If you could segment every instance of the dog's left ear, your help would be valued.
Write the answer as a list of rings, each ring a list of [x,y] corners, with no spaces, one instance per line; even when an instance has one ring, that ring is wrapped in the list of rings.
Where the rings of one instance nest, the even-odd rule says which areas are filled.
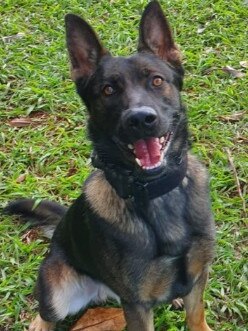
[[[104,49],[99,41],[95,32],[87,22],[81,18],[75,15],[71,14],[67,14],[65,17],[66,37],[67,46],[70,59],[71,63],[71,70],[72,78],[75,82],[79,78],[87,79],[93,74],[101,57],[109,53]]]
[[[167,61],[175,67],[181,67],[181,55],[173,39],[171,30],[169,25],[158,2],[156,1],[151,1],[145,9],[141,19],[139,37],[138,52],[147,52],[155,54],[163,60]]]

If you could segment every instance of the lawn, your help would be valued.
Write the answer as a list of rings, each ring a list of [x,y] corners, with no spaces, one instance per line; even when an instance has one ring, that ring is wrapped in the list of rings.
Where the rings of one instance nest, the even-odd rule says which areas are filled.
[[[70,76],[64,33],[64,15],[70,12],[81,15],[89,21],[98,32],[105,45],[115,55],[127,55],[135,52],[139,18],[147,1],[139,0],[126,1],[122,0],[101,1],[91,0],[52,1],[48,0],[5,0],[0,3],[0,68],[0,205],[5,206],[7,201],[24,196],[40,199],[47,198],[68,204],[79,195],[82,183],[90,170],[90,143],[87,138],[86,127],[87,114],[75,92]],[[247,331],[248,301],[248,242],[248,226],[246,205],[248,198],[248,67],[248,2],[241,0],[226,1],[194,0],[161,1],[172,25],[175,37],[183,52],[186,75],[183,98],[187,106],[194,152],[208,166],[211,177],[211,187],[212,205],[217,227],[217,250],[206,294],[208,321],[215,331]],[[40,237],[27,236],[27,226],[9,217],[1,216],[0,229],[0,268],[1,272],[0,297],[0,331],[21,331],[28,327],[28,322],[35,314],[37,304],[33,298],[32,293],[39,265],[47,250],[47,242]],[[160,306],[156,311],[156,330],[184,331],[184,312],[176,312],[167,306]],[[71,322],[67,321],[56,330],[66,330]]]

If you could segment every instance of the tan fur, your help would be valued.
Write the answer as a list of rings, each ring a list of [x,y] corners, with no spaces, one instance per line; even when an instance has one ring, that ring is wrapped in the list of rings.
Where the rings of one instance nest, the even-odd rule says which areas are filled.
[[[180,66],[182,62],[182,56],[181,51],[180,51],[178,46],[176,45],[174,45],[174,49],[173,47],[167,54],[167,56],[166,60],[167,60],[173,64],[175,66]]]
[[[91,181],[86,185],[85,190],[86,198],[93,208],[98,215],[111,222],[115,222],[122,218],[125,211],[125,201],[118,196],[112,187],[107,181],[102,171],[98,171]]]
[[[53,268],[47,268],[46,275],[46,276],[48,280],[51,285],[56,287],[61,286],[63,286],[64,283],[69,283],[75,280],[75,278],[78,278],[78,275],[75,270],[71,268],[65,264],[61,261],[58,260],[53,266]]]
[[[174,275],[170,276],[172,277],[164,277],[154,282],[154,279],[148,277],[142,286],[141,290],[139,293],[140,297],[145,301],[156,300],[162,300],[166,299],[166,293],[167,295],[166,289],[169,289],[174,279]],[[156,274],[154,271],[154,274],[150,276],[156,278]]]
[[[90,69],[88,70],[87,70],[84,68],[78,67],[80,68],[71,68],[71,77],[74,82],[78,80],[80,78],[84,76],[84,74],[89,75],[90,75],[91,71]]]
[[[188,154],[188,165],[187,176],[193,178],[196,186],[199,188],[203,187],[204,186],[205,188],[205,185],[208,180],[208,174],[206,169],[199,161],[195,156],[189,153]]]
[[[55,326],[55,324],[50,322],[45,321],[41,318],[39,314],[38,314],[34,320],[31,323],[29,327],[29,331],[50,331],[54,330]]]
[[[197,310],[188,315],[187,320],[187,324],[190,330],[191,331],[212,331],[212,329],[210,329],[206,322],[203,304],[200,304]]]
[[[198,241],[192,243],[191,249],[189,251],[187,255],[188,263],[188,271],[190,275],[194,277],[194,279],[197,279],[204,271],[204,270],[212,260],[214,256],[214,251],[215,250],[208,248],[213,246],[209,245],[208,241],[205,239],[203,240],[196,240]]]
[[[209,272],[205,271],[198,280],[194,286],[192,290],[187,296],[183,298],[186,312],[186,320],[190,331],[212,331],[207,324],[205,317],[203,299],[203,294],[208,277],[208,273]]]
[[[166,273],[166,277],[161,271],[157,269],[157,264],[153,262],[147,272],[146,276],[141,285],[139,291],[139,295],[142,301],[146,301],[159,300],[164,301],[162,300],[167,300],[168,291],[170,288],[175,278],[175,269],[172,265],[173,259],[165,258],[159,258],[163,264],[161,264],[161,268],[163,268],[167,270],[171,270],[170,274]]]
[[[164,95],[168,98],[174,100],[175,100],[177,95],[178,95],[178,90],[173,86],[169,84],[165,84],[164,91]]]
[[[78,79],[86,76],[90,76],[95,69],[94,65],[89,63],[88,66],[83,65],[81,64],[85,62],[82,60],[87,58],[87,52],[84,47],[84,45],[81,45],[79,44],[77,49],[75,50],[74,51],[74,56],[76,56],[78,63],[79,66],[72,67],[74,66],[72,64],[71,69],[71,77],[74,82],[78,80]],[[108,54],[108,51],[103,48],[100,52],[100,56],[104,56],[104,55]]]
[[[133,304],[129,306],[124,304],[124,312],[128,327],[128,331],[154,331],[153,316],[153,312],[154,311],[145,309],[143,306]]]
[[[127,206],[128,202],[118,196],[116,192],[108,182],[105,177],[103,171],[97,171],[94,177],[85,185],[84,190],[85,195],[87,200],[92,208],[96,214],[103,218],[107,221],[118,226],[123,231],[131,234],[135,232],[136,233],[141,233],[146,230],[143,226],[141,221],[137,218],[133,219],[128,210]]]
[[[58,259],[52,266],[47,267],[45,271],[46,275],[46,280],[50,287],[49,300],[53,308],[53,312],[58,320],[63,320],[68,315],[77,313],[81,309],[93,302],[105,302],[109,298],[119,301],[119,297],[106,286],[92,279],[88,276],[77,273],[73,268]]]

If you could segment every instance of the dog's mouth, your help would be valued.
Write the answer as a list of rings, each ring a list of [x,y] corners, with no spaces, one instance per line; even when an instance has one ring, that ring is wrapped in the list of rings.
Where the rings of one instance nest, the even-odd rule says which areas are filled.
[[[138,140],[132,144],[128,144],[128,148],[133,155],[136,163],[142,170],[153,170],[158,168],[162,165],[165,155],[169,148],[171,141],[172,132],[168,132],[159,138],[157,137],[150,137],[143,139]]]

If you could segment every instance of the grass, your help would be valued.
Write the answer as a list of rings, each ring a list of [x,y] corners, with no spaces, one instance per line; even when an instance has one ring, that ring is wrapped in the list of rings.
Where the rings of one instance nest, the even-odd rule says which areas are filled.
[[[87,115],[76,94],[69,73],[67,54],[65,47],[63,16],[70,12],[82,15],[95,27],[105,45],[116,55],[127,55],[135,51],[139,18],[146,1],[138,0],[127,1],[63,0],[56,2],[49,0],[34,1],[24,0],[7,0],[0,4],[1,37],[8,37],[0,40],[0,93],[1,97],[0,110],[0,203],[3,207],[9,200],[20,197],[49,198],[68,204],[79,194],[81,186],[90,169],[90,146],[85,129]],[[169,17],[177,41],[183,51],[186,76],[183,97],[188,109],[194,151],[209,168],[211,176],[211,190],[213,210],[216,221],[218,246],[216,257],[210,276],[206,297],[209,323],[215,331],[247,331],[248,300],[247,229],[247,213],[244,209],[242,198],[247,201],[248,137],[248,114],[247,69],[241,66],[240,61],[248,61],[247,27],[248,7],[243,1],[206,1],[169,0],[162,4]],[[39,265],[47,250],[47,243],[39,238],[27,244],[22,237],[27,231],[27,227],[8,217],[1,216],[0,259],[1,270],[0,299],[0,330],[11,330],[20,331],[27,328],[28,322],[35,314],[36,303],[32,297],[32,293]],[[165,305],[156,310],[156,330],[184,331],[184,312],[175,312]],[[221,69],[227,65],[244,72],[244,77],[235,78]],[[10,125],[12,119],[23,118],[32,122],[26,126],[17,128]],[[237,172],[240,189],[239,195],[233,169]],[[67,327],[68,322],[57,328],[64,331]],[[21,38],[13,38],[18,33],[22,33]]]

